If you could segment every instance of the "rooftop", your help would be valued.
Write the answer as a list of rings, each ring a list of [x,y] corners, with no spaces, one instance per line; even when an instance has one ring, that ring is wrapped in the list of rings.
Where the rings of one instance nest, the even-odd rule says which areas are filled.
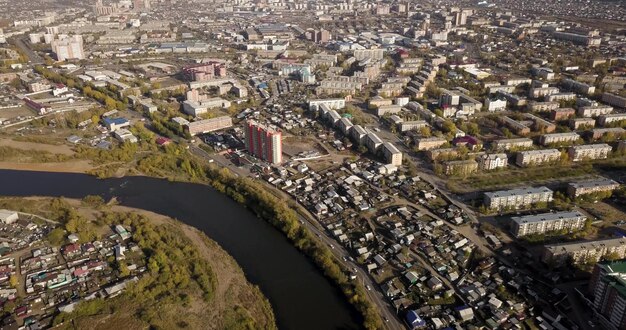
[[[550,213],[545,213],[534,215],[521,216],[517,217],[513,217],[511,220],[516,223],[521,224],[531,223],[536,222],[553,221],[563,219],[568,219],[577,218],[581,217],[586,219],[585,215],[578,211],[564,211],[562,212]]]

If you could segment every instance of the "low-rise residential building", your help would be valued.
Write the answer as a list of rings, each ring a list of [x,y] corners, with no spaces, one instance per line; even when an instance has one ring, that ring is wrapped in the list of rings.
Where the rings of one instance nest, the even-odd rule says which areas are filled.
[[[398,105],[382,105],[384,106],[380,106],[375,110],[375,114],[380,117],[385,115],[388,114],[395,114],[400,112],[402,107]]]
[[[527,107],[530,111],[535,112],[545,112],[555,110],[559,108],[560,104],[559,102],[549,101],[542,102],[536,101],[530,101],[532,102],[528,102]]]
[[[371,153],[376,153],[381,146],[382,146],[383,142],[375,133],[371,132],[366,135],[365,140],[365,144],[368,149]]]
[[[507,103],[506,99],[502,98],[490,99],[489,98],[485,101],[486,105],[487,111],[492,112],[502,111],[506,110]]]
[[[567,101],[576,99],[576,94],[572,93],[557,93],[546,96],[545,99],[546,101],[551,102]]]
[[[371,107],[378,107],[391,105],[393,104],[393,100],[391,99],[386,99],[380,96],[374,96],[368,101],[368,105]]]
[[[587,217],[579,211],[565,211],[561,212],[551,212],[533,215],[512,217],[511,232],[516,237],[520,237],[533,234],[544,234],[550,232],[564,230],[570,232],[578,230],[583,228]]]
[[[185,126],[188,132],[193,136],[198,134],[211,132],[233,126],[232,119],[230,116],[222,116],[209,119],[190,122]]]
[[[574,130],[576,130],[585,128],[591,128],[595,127],[596,120],[592,118],[574,118],[569,120],[569,127]]]
[[[533,127],[536,131],[540,131],[546,133],[550,133],[555,131],[556,127],[556,125],[544,119],[539,117],[532,114],[525,114],[525,118],[533,121],[534,123]]]
[[[476,172],[478,168],[478,163],[473,160],[461,160],[457,161],[450,161],[444,163],[444,173],[447,175],[461,175],[461,176],[470,174]]]
[[[438,148],[448,143],[446,139],[438,137],[432,137],[428,138],[425,138],[417,139],[416,142],[417,149],[421,151],[422,150],[428,150]]]
[[[570,160],[575,162],[585,160],[606,159],[612,150],[611,146],[607,144],[590,144],[586,145],[573,146],[568,148],[568,155]]]
[[[527,166],[538,165],[557,162],[561,159],[561,152],[557,149],[544,149],[542,150],[536,150],[522,151],[517,154],[516,159],[516,164],[522,167]]]
[[[388,164],[392,164],[393,165],[398,166],[402,165],[402,152],[399,151],[396,146],[389,142],[384,142],[382,147],[382,151],[385,159]]]
[[[592,131],[591,139],[593,140],[597,140],[602,138],[606,136],[613,135],[613,138],[618,139],[620,139],[626,136],[626,130],[620,127],[615,127],[613,128],[597,128],[592,130],[591,133]]]
[[[219,108],[227,108],[231,105],[230,101],[220,98],[214,98],[205,100],[199,102],[188,100],[183,102],[183,111],[188,114],[195,117],[202,114],[207,113],[208,109]]]
[[[528,138],[514,138],[512,139],[504,139],[493,141],[493,144],[496,150],[505,150],[516,149],[531,148],[533,145],[533,140]]]
[[[591,85],[571,79],[565,79],[561,82],[564,87],[577,93],[589,95],[595,93],[595,86]]]
[[[346,102],[344,98],[335,98],[333,99],[323,99],[309,100],[309,110],[312,111],[319,111],[319,109],[320,105],[324,104],[331,110],[335,110],[344,108],[346,104]]]
[[[598,179],[582,181],[577,182],[569,183],[567,187],[567,192],[570,197],[575,198],[584,195],[596,193],[607,192],[613,191],[619,187],[619,183],[611,179],[605,178],[598,178]]]
[[[551,110],[551,114],[550,118],[555,121],[559,121],[568,119],[575,116],[576,112],[576,110],[572,108],[559,108]]]
[[[515,134],[520,135],[526,135],[530,133],[530,128],[524,124],[511,118],[507,116],[501,116],[500,121],[514,132]]]
[[[577,112],[578,116],[585,117],[597,117],[597,116],[609,114],[613,112],[613,107],[609,106],[603,106],[599,105],[597,106],[582,106],[578,108]]]
[[[564,133],[543,134],[540,138],[540,144],[544,145],[544,146],[552,144],[567,143],[572,143],[576,142],[581,138],[580,135],[574,132],[568,132]]]
[[[626,122],[626,113],[613,113],[615,114],[610,114],[602,115],[598,116],[597,121],[598,125],[602,126],[606,126],[612,123],[620,123]]]
[[[508,166],[508,158],[507,154],[503,153],[496,153],[494,154],[484,154],[480,155],[477,159],[479,168],[482,170],[492,170],[500,168],[504,168]]]
[[[427,127],[428,125],[427,121],[422,120],[419,120],[415,121],[404,121],[398,124],[397,125],[398,129],[400,132],[404,132],[412,130],[419,130],[420,128]]]
[[[490,209],[517,208],[529,206],[533,204],[544,202],[545,203],[553,201],[553,191],[545,187],[530,187],[528,188],[524,188],[508,190],[489,192],[484,193],[484,205]]]
[[[364,144],[365,140],[365,136],[366,137],[368,132],[362,126],[358,125],[353,125],[350,134],[352,138],[356,143],[360,144]]]
[[[609,93],[603,93],[602,98],[602,102],[604,102],[612,106],[614,106],[620,108],[626,108],[626,97],[621,96]]]
[[[626,257],[626,238],[619,238],[614,238],[591,241],[545,245],[542,257],[543,261],[550,264],[563,264],[568,261],[577,264],[588,261],[597,261],[604,256],[611,254],[615,254],[618,259]]]
[[[426,157],[432,161],[434,161],[439,160],[443,158],[444,159],[453,159],[459,156],[459,154],[458,149],[454,148],[440,148],[436,149],[431,149],[426,151]]]

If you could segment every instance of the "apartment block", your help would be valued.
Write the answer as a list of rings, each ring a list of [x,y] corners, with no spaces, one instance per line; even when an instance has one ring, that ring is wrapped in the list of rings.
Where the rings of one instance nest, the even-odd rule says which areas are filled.
[[[190,122],[186,124],[186,128],[192,136],[199,134],[206,133],[234,126],[233,125],[232,118],[228,116],[222,116],[209,119]]]
[[[609,114],[613,112],[613,108],[610,106],[603,106],[597,105],[599,106],[582,106],[578,108],[577,113],[579,116],[584,117],[597,117],[597,116]]]
[[[85,57],[83,46],[83,40],[81,35],[75,35],[71,37],[66,37],[62,39],[53,40],[51,43],[51,48],[56,57],[58,61],[64,61],[70,59],[84,59]]]
[[[604,102],[612,106],[620,108],[626,108],[626,97],[624,97],[617,95],[609,93],[603,93],[602,98],[602,102]]]
[[[549,163],[553,163],[559,161],[561,157],[561,152],[557,149],[545,149],[543,150],[536,150],[522,151],[517,154],[516,159],[516,164],[521,167],[529,166],[538,165]]]
[[[196,117],[202,114],[207,113],[209,109],[218,108],[227,108],[231,105],[230,101],[220,98],[212,98],[205,100],[196,102],[189,100],[183,102],[183,111],[189,115]]]
[[[449,161],[444,163],[444,173],[447,175],[466,175],[474,173],[478,170],[478,163],[473,160],[461,160],[457,161]]]
[[[576,112],[575,109],[571,108],[560,108],[556,107],[558,108],[556,109],[551,110],[550,118],[555,121],[559,121],[568,119],[575,116]]]
[[[602,115],[598,116],[597,121],[598,125],[602,126],[606,126],[612,123],[622,122],[626,122],[626,114],[624,113],[613,113],[615,114],[610,114]]]
[[[557,93],[546,96],[545,99],[546,101],[551,102],[567,101],[576,99],[576,94],[572,93]]]
[[[577,93],[588,95],[596,93],[595,92],[595,86],[591,85],[581,82],[576,81],[572,79],[565,79],[562,81],[562,85],[569,90],[573,91]]]
[[[593,140],[597,140],[607,135],[612,134],[616,139],[620,139],[626,136],[626,130],[620,127],[616,127],[614,128],[597,128],[592,130],[591,133],[592,133],[591,137]]]
[[[423,120],[418,120],[416,121],[408,121],[397,124],[398,129],[400,132],[404,132],[412,130],[417,130],[421,128],[426,127],[428,126],[427,122]]]
[[[536,116],[532,114],[525,114],[525,118],[533,121],[534,123],[533,128],[538,131],[543,131],[541,132],[549,133],[553,132],[556,128],[556,125],[540,117]]]
[[[545,187],[530,187],[528,188],[524,188],[484,193],[484,205],[490,209],[517,208],[529,206],[536,203],[545,202],[551,202],[553,199],[553,191]]]
[[[580,135],[574,132],[568,132],[564,133],[559,133],[545,134],[540,137],[540,144],[545,146],[550,144],[569,143],[577,142],[581,138]]]
[[[526,138],[515,138],[511,139],[504,139],[493,141],[493,145],[494,145],[496,150],[506,150],[524,148],[531,148],[533,145],[533,140]]]
[[[309,103],[309,110],[314,111],[319,111],[319,109],[320,105],[324,104],[331,110],[335,110],[344,108],[346,104],[346,102],[344,98],[336,98],[334,99],[325,99],[309,100],[308,105]]]
[[[575,198],[580,196],[594,193],[605,192],[613,191],[619,187],[619,183],[611,179],[605,178],[598,178],[598,179],[569,183],[567,187],[567,193],[569,197]]]
[[[590,144],[586,145],[573,146],[568,148],[568,155],[570,160],[575,162],[585,160],[606,159],[612,150],[611,146],[607,144]]]
[[[366,135],[365,140],[365,144],[368,149],[371,153],[375,154],[381,146],[382,146],[383,142],[375,133],[371,132]]]
[[[501,123],[505,125],[512,130],[515,134],[520,135],[526,135],[530,133],[530,128],[522,123],[519,122],[507,116],[501,116],[500,119]]]
[[[375,114],[380,117],[385,115],[386,114],[395,114],[400,112],[402,107],[398,105],[382,105],[384,106],[380,106],[375,110]]]
[[[569,127],[572,129],[577,130],[581,128],[591,128],[595,127],[596,121],[595,119],[591,118],[574,118],[569,120]]]
[[[530,111],[535,112],[545,112],[558,109],[560,107],[560,103],[558,102],[546,101],[547,102],[530,101],[532,102],[528,102],[527,107]]]
[[[442,138],[436,137],[431,137],[429,138],[425,138],[417,139],[416,141],[417,149],[421,151],[422,150],[428,150],[438,148],[449,142],[447,140]]]
[[[516,237],[520,237],[533,234],[544,234],[548,232],[564,230],[571,232],[581,229],[584,227],[587,217],[579,211],[566,211],[562,212],[551,212],[540,214],[515,217],[512,218],[511,229],[512,234]]]
[[[360,145],[365,143],[364,142],[368,132],[362,126],[358,125],[354,125],[351,130],[350,134],[353,140]]]
[[[504,168],[508,166],[508,158],[507,154],[503,153],[498,153],[496,154],[483,154],[478,157],[477,158],[478,165],[481,170],[493,170],[499,168]]]
[[[609,254],[616,253],[618,258],[624,258],[626,255],[626,238],[614,238],[591,241],[570,243],[546,245],[542,256],[542,260],[547,263],[565,264],[568,260],[575,264],[584,262],[590,259],[596,261]]]
[[[399,151],[396,146],[389,142],[384,142],[382,146],[382,149],[383,155],[387,163],[393,165],[398,166],[402,165],[402,152]]]

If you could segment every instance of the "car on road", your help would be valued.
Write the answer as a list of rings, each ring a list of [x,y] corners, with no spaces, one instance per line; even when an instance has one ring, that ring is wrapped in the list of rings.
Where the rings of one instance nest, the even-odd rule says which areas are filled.
[[[387,322],[389,322],[389,319],[386,317],[384,317],[384,321]]]
[[[330,248],[333,249],[334,249],[334,246],[331,244],[329,244]]]
[[[368,285],[366,285],[366,289],[369,291],[371,291],[371,287]]]

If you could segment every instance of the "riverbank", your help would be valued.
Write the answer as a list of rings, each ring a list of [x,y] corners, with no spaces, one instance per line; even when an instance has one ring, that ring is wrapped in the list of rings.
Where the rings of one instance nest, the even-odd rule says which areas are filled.
[[[275,319],[270,304],[258,288],[248,282],[242,270],[228,253],[198,229],[154,212],[117,205],[95,205],[86,201],[94,199],[56,199],[39,197],[13,198],[2,197],[0,201],[0,208],[8,208],[55,218],[58,205],[72,208],[81,217],[98,226],[107,227],[109,221],[122,221],[133,230],[133,238],[144,251],[154,253],[147,253],[150,270],[137,285],[138,290],[130,289],[128,293],[114,299],[101,301],[98,305],[99,313],[86,313],[79,309],[79,313],[58,316],[57,322],[72,319],[77,328],[108,329],[117,325],[124,328],[143,328],[150,327],[165,328],[185,322],[190,328],[235,329],[243,325],[263,329],[276,329]],[[199,274],[198,269],[204,269],[211,288],[196,287],[199,278],[191,277],[180,284],[163,292],[152,298],[148,293],[168,284],[160,279],[169,277],[163,271],[171,272],[170,279],[181,271]],[[152,267],[152,257],[167,254],[168,266]],[[174,261],[171,256],[187,255],[185,259]],[[182,303],[176,303],[180,298]],[[153,315],[157,310],[159,315]]]
[[[267,221],[282,232],[299,250],[312,259],[325,275],[339,287],[347,299],[357,310],[363,318],[363,326],[367,329],[381,329],[383,325],[379,313],[368,299],[363,286],[356,281],[349,280],[346,274],[350,271],[341,266],[330,251],[324,246],[303,226],[298,222],[298,214],[293,210],[297,207],[290,202],[286,202],[267,192],[266,188],[249,178],[235,176],[227,168],[219,168],[214,165],[209,165],[207,171],[211,186],[249,209],[259,217]]]
[[[165,149],[166,152],[148,156],[138,162],[137,167],[144,175],[163,178],[170,180],[178,180],[211,185],[215,189],[241,204],[282,232],[294,246],[312,260],[318,268],[322,270],[325,276],[339,288],[347,300],[358,312],[362,318],[363,326],[368,329],[377,329],[382,328],[382,321],[378,312],[368,298],[364,287],[356,281],[349,280],[347,274],[348,270],[343,268],[327,247],[321,244],[318,239],[299,223],[297,213],[282,200],[267,192],[265,187],[257,183],[253,179],[236,177],[226,168],[218,168],[211,164],[205,163],[185,152],[179,152],[175,149]],[[93,175],[93,171],[84,172]],[[167,174],[171,172],[172,176]]]

